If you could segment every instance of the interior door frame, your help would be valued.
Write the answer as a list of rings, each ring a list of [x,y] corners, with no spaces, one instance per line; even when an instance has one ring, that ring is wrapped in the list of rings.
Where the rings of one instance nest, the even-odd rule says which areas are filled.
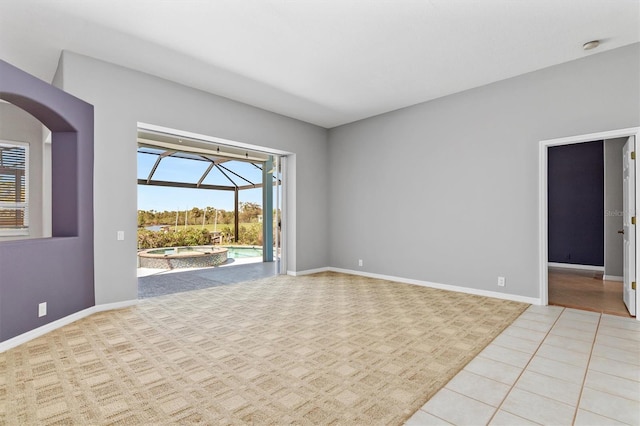
[[[548,148],[554,146],[567,145],[592,141],[635,136],[637,143],[640,132],[640,127],[628,128],[580,135],[544,140],[539,141],[539,257],[540,305],[548,305],[548,184]],[[640,187],[639,178],[638,167],[636,167],[635,183],[636,203],[635,211],[638,212],[639,194]],[[640,226],[635,226],[635,233],[636,241],[640,241],[638,238],[640,235]],[[640,292],[636,290],[636,312],[640,302]],[[640,265],[640,250],[636,249],[636,265]],[[638,282],[637,275],[637,271],[634,281]],[[636,319],[640,321],[640,316],[636,315]]]

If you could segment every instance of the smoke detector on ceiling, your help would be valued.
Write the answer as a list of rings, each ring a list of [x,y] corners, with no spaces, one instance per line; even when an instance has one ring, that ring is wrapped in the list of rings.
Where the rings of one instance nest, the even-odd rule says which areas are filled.
[[[600,42],[599,40],[594,40],[584,43],[583,48],[585,50],[590,50],[594,49],[599,46]]]

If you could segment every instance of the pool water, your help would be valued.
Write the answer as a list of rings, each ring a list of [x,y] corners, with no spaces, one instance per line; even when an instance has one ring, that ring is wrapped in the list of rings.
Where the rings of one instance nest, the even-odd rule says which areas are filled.
[[[259,257],[263,257],[263,251],[261,247],[236,247],[232,246],[230,247],[224,247],[228,249],[228,258],[238,259],[240,258]]]
[[[238,259],[256,257],[262,257],[263,253],[262,247],[248,246],[215,246],[228,249],[227,258]],[[192,247],[186,246],[188,247],[179,247],[176,254],[176,248],[163,248],[149,251],[150,254],[162,254],[167,255],[186,254],[194,252],[198,252],[211,253],[211,246]]]
[[[188,246],[186,247],[166,248],[162,248],[148,251],[149,254],[158,255],[164,254],[165,255],[172,255],[197,252],[208,253],[212,251],[209,246],[205,247],[190,247]]]

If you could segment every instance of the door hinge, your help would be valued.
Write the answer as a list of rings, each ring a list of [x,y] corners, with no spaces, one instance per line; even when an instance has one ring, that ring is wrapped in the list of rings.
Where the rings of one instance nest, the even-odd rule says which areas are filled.
[[[635,151],[632,151],[631,154],[631,159],[634,160],[636,159],[636,155]]]
[[[633,216],[631,218],[631,223],[632,225],[636,225],[636,218],[637,217]]]
[[[632,290],[636,290],[636,283],[634,280],[631,284],[631,288]]]

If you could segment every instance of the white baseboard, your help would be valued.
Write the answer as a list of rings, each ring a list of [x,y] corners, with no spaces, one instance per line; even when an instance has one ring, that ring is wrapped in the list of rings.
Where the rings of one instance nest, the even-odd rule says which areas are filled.
[[[536,305],[542,305],[541,299],[491,291],[451,285],[430,282],[399,277],[370,273],[338,268],[330,267],[326,270],[342,273],[392,281],[451,291],[508,300]]]
[[[614,281],[624,282],[624,277],[620,276],[607,275],[603,275],[603,280]]]
[[[0,353],[15,347],[62,327],[69,324],[98,312],[118,309],[136,305],[139,300],[130,300],[126,301],[106,304],[96,305],[51,322],[42,326],[4,341],[0,343]]]
[[[296,276],[301,276],[313,274],[317,273],[326,272],[331,270],[332,269],[328,267],[325,267],[321,268],[313,269],[301,271],[287,271],[287,275]]]
[[[100,312],[118,309],[124,308],[136,305],[139,303],[139,299],[133,299],[135,300],[130,300],[97,305],[93,307],[95,309],[95,313]]]
[[[604,272],[605,268],[599,266],[585,265],[573,264],[561,263],[549,262],[548,265],[550,267],[566,269],[584,270],[598,272]]]

